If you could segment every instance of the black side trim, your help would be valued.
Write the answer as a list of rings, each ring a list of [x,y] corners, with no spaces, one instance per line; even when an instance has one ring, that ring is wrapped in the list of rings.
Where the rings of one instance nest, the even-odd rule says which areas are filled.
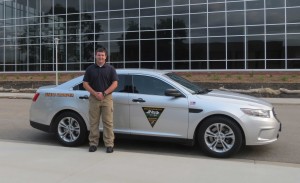
[[[153,136],[139,135],[125,134],[119,133],[115,133],[116,137],[119,138],[133,139],[138,140],[142,140],[157,141],[168,142],[172,142],[189,146],[193,146],[194,144],[194,140],[192,139],[173,138],[169,137],[161,137]]]
[[[199,113],[203,111],[203,109],[199,109],[189,108],[189,113]]]
[[[32,127],[45,132],[50,132],[50,126],[42,124],[36,122],[30,121],[30,124]]]

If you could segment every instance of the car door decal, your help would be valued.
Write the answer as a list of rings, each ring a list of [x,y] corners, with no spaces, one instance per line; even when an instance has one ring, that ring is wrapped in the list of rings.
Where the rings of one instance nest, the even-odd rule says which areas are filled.
[[[142,107],[143,110],[149,122],[152,127],[153,128],[160,116],[164,110],[164,108],[160,108],[148,107]]]

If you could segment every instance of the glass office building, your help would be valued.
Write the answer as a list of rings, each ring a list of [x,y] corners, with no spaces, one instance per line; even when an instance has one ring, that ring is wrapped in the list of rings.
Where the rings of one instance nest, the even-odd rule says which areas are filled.
[[[96,48],[103,46],[108,50],[108,62],[118,68],[145,68],[169,70],[300,70],[300,0],[294,0],[0,0],[0,72],[31,72],[54,71],[56,60],[56,46],[53,39],[59,38],[58,50],[57,54],[59,71],[84,71],[89,64],[94,63],[94,52]]]

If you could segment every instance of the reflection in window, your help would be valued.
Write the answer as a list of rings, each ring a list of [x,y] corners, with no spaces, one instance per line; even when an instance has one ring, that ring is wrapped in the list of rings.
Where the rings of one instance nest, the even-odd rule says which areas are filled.
[[[109,11],[109,14],[110,18],[123,18],[123,10],[118,10],[120,11]]]
[[[264,60],[247,60],[246,65],[246,69],[265,69],[265,64]]]
[[[300,47],[300,34],[293,34],[289,35],[288,33],[287,38],[287,58],[300,58],[300,51],[299,53]]]
[[[54,14],[66,14],[66,0],[54,0]]]
[[[67,0],[68,7],[67,8],[67,13],[79,13],[80,11],[79,4],[79,0]]]
[[[174,60],[189,60],[189,40],[187,39],[174,39]]]
[[[135,76],[134,74],[133,79],[133,84],[135,92],[135,93],[151,95],[157,95],[164,96],[165,94],[165,90],[168,89],[172,89],[173,87],[166,83],[156,78],[145,76]],[[145,84],[146,83],[148,84]]]
[[[205,38],[192,38],[191,41],[191,59],[194,60],[207,60],[207,39]]]
[[[247,11],[246,14],[246,21],[247,25],[258,24],[264,24],[264,11],[262,10],[255,10],[253,11]]]
[[[285,61],[283,60],[267,60],[266,63],[266,69],[281,69],[285,68]]]
[[[95,0],[95,6],[96,4],[95,9],[95,11],[104,11],[108,10],[108,0]]]
[[[247,39],[247,58],[250,59],[264,59],[265,55],[264,46],[264,36],[248,36]]]
[[[176,69],[178,70],[181,69],[189,69],[189,62],[187,61],[182,61],[180,62],[176,61],[178,62],[173,62],[173,69],[177,70]]]
[[[254,1],[246,1],[246,8],[249,9],[263,9],[264,7],[264,0],[256,0]]]
[[[287,63],[287,69],[300,69],[300,60],[288,60]]]
[[[122,41],[111,41],[110,43],[110,47],[109,52],[110,50],[110,54],[109,58],[111,62],[115,62],[122,61],[124,60],[123,55],[123,51],[124,45],[123,47],[124,42]]]
[[[80,22],[71,22],[67,23],[67,34],[79,34],[80,24]]]
[[[168,15],[172,14],[172,8],[170,7],[160,7],[162,8],[157,8],[156,11],[156,15]]]
[[[173,6],[173,13],[176,14],[184,14],[189,13],[189,6]]]
[[[209,59],[212,60],[224,60],[226,59],[226,55],[225,50],[226,50],[225,39],[224,37],[212,37],[214,38],[209,38]]]
[[[209,13],[208,15],[208,19],[209,27],[218,26],[225,26],[225,12],[220,12],[222,13]]]
[[[32,63],[40,63],[40,46],[38,45],[32,45],[30,46],[29,47],[29,62]]]
[[[141,40],[141,61],[155,61],[155,40]]]
[[[288,24],[287,27],[287,33],[299,33],[300,28],[300,24]]]
[[[172,27],[172,17],[170,16],[159,16],[161,17],[157,17],[157,29],[171,29]]]
[[[153,8],[148,8],[146,9],[140,9],[140,16],[154,16],[155,14],[155,9]]]
[[[18,46],[16,50],[16,63],[19,64],[27,64],[27,45],[23,45],[25,46]]]
[[[123,20],[121,19],[111,19],[110,22],[110,31],[113,32],[123,31]]]
[[[223,28],[209,28],[209,36],[225,36],[225,28],[221,27]]]
[[[125,0],[125,9],[138,8],[139,8],[139,0]]]
[[[284,59],[285,57],[285,52],[284,39],[284,35],[280,35],[272,36],[267,35],[266,40],[267,48],[266,52],[267,54],[267,58],[276,59]]]
[[[236,37],[228,37],[227,40],[227,58],[230,59],[244,59],[245,56],[244,51],[245,53],[244,44],[244,37],[240,36]]]
[[[208,10],[209,12],[220,11],[224,11],[225,9],[225,4],[223,3],[214,3],[212,4],[208,4]]]
[[[209,64],[209,69],[226,69],[226,62],[224,61],[210,61]]]
[[[229,26],[240,25],[244,25],[244,12],[242,11],[238,11],[236,12],[228,12],[227,15],[227,25]]]
[[[247,26],[247,34],[264,34],[264,26],[262,25],[260,26]]]
[[[193,13],[206,13],[207,11],[207,5],[205,4],[198,4],[194,5],[190,5],[190,12]]]
[[[174,15],[173,18],[173,27],[174,29],[179,28],[187,28],[189,25],[189,16],[187,15]]]
[[[285,21],[285,10],[283,9],[273,9],[269,10],[266,10],[266,23],[269,24],[284,23]]]
[[[267,25],[266,28],[266,33],[269,34],[274,34],[283,33],[281,34],[285,33],[285,25],[283,24],[281,25]]]
[[[125,30],[128,31],[138,31],[139,29],[139,19],[137,18],[129,18],[125,19]]]
[[[194,61],[196,62],[191,62],[191,69],[195,69],[194,70],[198,69],[202,69],[206,70],[207,68],[207,61]]]
[[[172,60],[172,40],[170,39],[165,39],[161,40],[157,40],[157,60],[159,61],[168,60]]]
[[[94,10],[94,3],[93,2],[95,1],[92,1],[88,0],[90,1],[82,0],[81,1],[81,12],[93,12]]]
[[[143,30],[154,30],[155,28],[155,17],[141,17],[140,20],[140,29]]]
[[[109,5],[109,9],[112,10],[123,9],[123,3],[120,3],[120,1],[110,1]]]
[[[135,9],[131,10],[125,10],[125,17],[139,17],[139,10],[138,9]]]
[[[288,8],[286,12],[286,17],[287,15],[286,19],[287,23],[296,23],[300,22],[300,18],[299,13],[300,9],[299,7],[297,8]]]
[[[141,8],[148,7],[154,7],[155,5],[155,0],[141,0],[140,2],[140,6]]]
[[[266,8],[273,8],[280,7],[284,7],[284,1],[286,0],[266,0]]]
[[[227,27],[227,35],[244,35],[244,27]]]
[[[208,26],[207,25],[207,18],[206,14],[191,14],[190,16],[191,28],[204,27]]]
[[[126,41],[125,44],[125,61],[139,61],[139,41]]]
[[[228,2],[227,5],[227,10],[244,10],[244,1],[240,1],[242,2]]]
[[[80,58],[80,44],[78,43],[70,43],[72,44],[67,44],[67,63],[72,63],[79,62]]]
[[[245,69],[245,61],[228,61],[227,64],[227,69]]]
[[[81,61],[84,62],[94,63],[94,42],[89,42],[85,43],[81,43]]]

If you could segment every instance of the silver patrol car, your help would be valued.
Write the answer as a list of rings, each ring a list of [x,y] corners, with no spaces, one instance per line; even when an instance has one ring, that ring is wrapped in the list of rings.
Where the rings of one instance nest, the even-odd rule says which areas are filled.
[[[194,84],[171,72],[136,69],[122,69],[117,71],[119,79],[119,83],[118,87],[113,94],[114,106],[114,131],[116,135],[120,134],[137,137],[144,137],[155,140],[171,140],[192,145],[199,144],[202,151],[210,156],[217,157],[227,157],[239,151],[243,145],[262,145],[274,142],[278,139],[281,128],[281,123],[277,118],[273,106],[269,103],[263,100],[250,96],[234,93],[215,90],[209,90]],[[55,134],[60,143],[66,146],[76,146],[85,142],[89,131],[88,101],[89,93],[82,87],[83,75],[57,86],[47,86],[39,88],[34,96],[30,111],[30,123],[32,127]],[[102,124],[99,129],[102,130]]]

